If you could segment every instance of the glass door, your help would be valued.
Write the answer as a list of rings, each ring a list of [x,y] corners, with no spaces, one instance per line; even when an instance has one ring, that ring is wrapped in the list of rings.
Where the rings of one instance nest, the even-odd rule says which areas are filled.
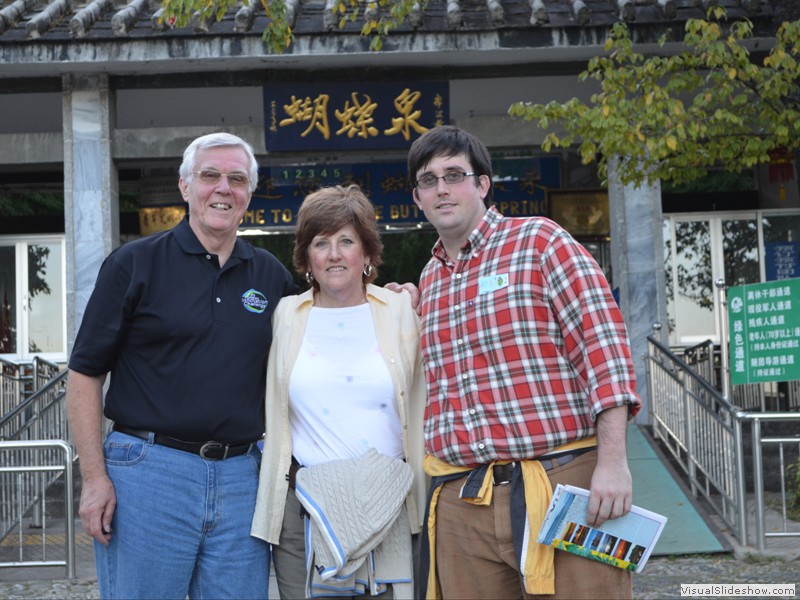
[[[674,346],[691,346],[710,339],[719,344],[720,311],[719,294],[715,282],[722,278],[728,286],[760,282],[762,270],[759,249],[759,223],[755,213],[730,214],[716,213],[712,215],[673,215],[665,218],[664,226],[667,305],[669,320],[669,343]]]
[[[712,231],[710,219],[682,220],[670,221],[669,236],[665,231],[665,241],[667,249],[667,266],[666,273],[667,295],[667,310],[670,320],[670,345],[680,344],[693,345],[716,335],[716,326],[714,321],[715,307],[715,296],[713,292],[714,273],[712,267],[711,237]]]
[[[0,357],[16,361],[27,360],[36,355],[55,362],[64,361],[66,357],[66,309],[64,243],[64,236],[38,236],[24,240],[6,237],[0,239]]]

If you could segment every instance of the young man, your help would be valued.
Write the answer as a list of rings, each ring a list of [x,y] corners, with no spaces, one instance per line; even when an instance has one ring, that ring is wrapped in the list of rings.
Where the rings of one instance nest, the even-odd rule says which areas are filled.
[[[555,484],[566,483],[590,489],[587,523],[596,526],[630,511],[632,492],[625,445],[627,421],[640,408],[624,323],[602,272],[585,249],[555,223],[545,218],[505,218],[492,207],[492,173],[489,152],[481,141],[459,128],[444,126],[428,131],[413,143],[407,159],[414,200],[440,235],[420,280],[423,352],[428,382],[429,402],[425,417],[426,469],[433,478],[430,510],[436,514],[430,545],[423,541],[423,570],[429,557],[427,597],[462,598],[527,598],[544,593],[559,598],[631,598],[632,591],[629,572],[537,544],[535,540]]]
[[[80,459],[83,487],[79,511],[86,531],[93,537],[101,598],[267,598],[269,565],[268,544],[249,535],[256,497],[260,457],[256,442],[263,436],[265,365],[272,337],[271,316],[281,297],[297,292],[291,274],[274,256],[237,238],[237,229],[257,182],[257,164],[251,146],[236,136],[217,132],[194,140],[185,151],[178,186],[189,207],[188,217],[172,230],[125,244],[110,254],[102,265],[70,358],[67,397],[68,414]],[[108,373],[112,375],[103,410],[115,426],[104,441],[102,435],[103,385]]]

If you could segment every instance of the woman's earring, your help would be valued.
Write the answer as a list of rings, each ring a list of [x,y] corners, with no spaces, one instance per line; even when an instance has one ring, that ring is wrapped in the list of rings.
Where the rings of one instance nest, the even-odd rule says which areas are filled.
[[[309,271],[308,270],[305,274],[305,280],[310,284],[314,281],[314,277],[312,273]]]
[[[370,277],[373,271],[373,266],[369,263],[365,265],[363,272],[362,272],[365,277]]]

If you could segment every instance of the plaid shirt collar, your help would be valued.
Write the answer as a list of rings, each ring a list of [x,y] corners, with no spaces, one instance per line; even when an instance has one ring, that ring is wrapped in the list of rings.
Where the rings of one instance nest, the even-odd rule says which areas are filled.
[[[470,234],[466,242],[461,248],[457,260],[461,260],[472,254],[479,252],[485,246],[494,230],[504,217],[497,210],[493,205],[487,209],[478,225]],[[432,255],[445,265],[448,264],[449,257],[447,255],[440,237],[435,244],[432,250]]]

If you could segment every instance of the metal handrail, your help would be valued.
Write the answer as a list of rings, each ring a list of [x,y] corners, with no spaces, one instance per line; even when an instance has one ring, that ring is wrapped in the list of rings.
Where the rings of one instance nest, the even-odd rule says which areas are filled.
[[[692,495],[701,495],[729,526],[740,540],[746,539],[746,515],[744,509],[742,442],[741,423],[735,418],[740,409],[723,397],[720,391],[699,375],[669,348],[653,337],[648,337],[647,369],[653,432],[656,438],[661,439],[689,479]]]
[[[0,567],[9,566],[50,566],[66,564],[69,576],[74,578],[74,545],[73,465],[76,456],[66,416],[66,386],[67,370],[50,379],[37,390],[21,400],[10,410],[0,417],[0,482],[0,539],[4,539],[15,530],[19,529],[19,561],[0,563]],[[43,548],[47,548],[46,537],[48,517],[46,506],[46,493],[49,487],[63,475],[65,488],[65,525],[66,563],[45,560],[43,549],[43,560],[23,560],[22,526],[24,514],[31,518],[31,526],[38,528],[42,533]],[[30,381],[38,383],[57,366],[46,361],[31,365]],[[64,452],[62,464],[57,462],[59,450]]]
[[[800,437],[766,437],[761,434],[761,422],[800,422],[800,413],[782,412],[747,412],[728,400],[712,385],[656,338],[648,337],[647,373],[654,436],[661,440],[687,475],[693,496],[702,495],[734,533],[741,544],[748,545],[743,425],[750,425],[752,430],[752,465],[756,519],[756,543],[762,551],[768,537],[800,537],[800,533],[786,532],[786,487],[783,475],[783,444],[800,444]],[[778,444],[781,455],[781,489],[783,493],[784,531],[779,533],[765,533],[765,518],[763,448]]]
[[[759,550],[765,550],[766,538],[773,537],[800,537],[800,533],[786,531],[786,505],[785,492],[786,488],[784,476],[785,472],[783,450],[783,444],[800,445],[800,433],[792,437],[763,437],[762,432],[761,422],[796,422],[800,429],[800,413],[776,412],[774,413],[741,413],[738,418],[752,423],[753,439],[753,462],[755,466],[753,483],[756,503],[756,540]],[[763,462],[762,450],[764,445],[779,445],[780,455],[781,485],[783,496],[783,532],[766,532],[764,510],[765,506],[763,472],[762,466]]]
[[[0,490],[3,490],[0,514],[0,540],[16,529],[18,533],[19,560],[0,562],[0,568],[19,567],[65,566],[68,578],[74,578],[76,573],[73,486],[73,467],[74,455],[72,446],[62,440],[27,440],[23,441],[0,441]],[[41,560],[24,560],[24,537],[22,532],[23,516],[27,511],[27,506],[44,503],[38,495],[45,487],[40,480],[48,473],[56,473],[55,479],[63,474],[65,481],[64,489],[65,503],[64,528],[65,560],[47,560],[47,519],[38,524],[43,550]],[[56,454],[62,454],[62,460],[56,461]]]
[[[0,358],[0,417],[5,416],[46,384],[59,373],[61,369],[57,364],[40,357],[36,356],[29,362],[18,363],[6,360]]]
[[[22,369],[21,365],[0,358],[0,415],[4,415],[18,405],[23,397],[22,388],[22,377],[21,373]]]
[[[65,388],[68,371],[65,370],[51,379],[47,383],[25,400],[16,405],[13,409],[4,415],[0,416],[0,440],[8,440],[21,439],[25,431],[31,429],[31,423],[42,423],[41,415],[55,406],[63,403],[65,395]],[[62,439],[66,441],[72,441],[65,419],[57,422],[63,426],[54,431],[49,431],[40,429],[27,439]]]

